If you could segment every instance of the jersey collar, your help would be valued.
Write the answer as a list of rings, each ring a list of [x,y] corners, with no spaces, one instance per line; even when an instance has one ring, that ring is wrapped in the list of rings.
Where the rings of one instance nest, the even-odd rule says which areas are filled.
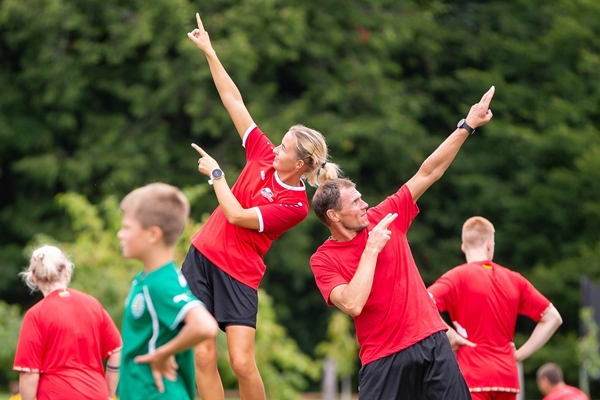
[[[279,178],[278,173],[276,170],[274,174],[276,180],[279,185],[288,190],[299,191],[304,191],[306,190],[304,182],[300,179],[301,186],[293,186],[286,184]]]

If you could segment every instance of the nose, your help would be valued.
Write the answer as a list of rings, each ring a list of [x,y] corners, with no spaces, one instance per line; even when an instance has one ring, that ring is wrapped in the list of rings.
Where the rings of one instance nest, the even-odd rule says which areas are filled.
[[[367,207],[368,209],[368,203],[367,203],[363,200],[361,200],[362,204],[362,208],[366,209]]]
[[[277,156],[278,155],[280,146],[277,146],[273,148],[273,154],[274,152]]]

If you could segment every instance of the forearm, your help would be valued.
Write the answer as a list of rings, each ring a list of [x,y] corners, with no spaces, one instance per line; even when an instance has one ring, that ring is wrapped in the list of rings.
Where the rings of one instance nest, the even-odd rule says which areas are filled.
[[[557,329],[562,323],[560,315],[556,309],[553,306],[542,319],[538,323],[528,340],[515,352],[515,357],[518,362],[525,360],[542,347],[550,338]]]
[[[463,129],[456,129],[423,163],[420,168],[419,172],[425,176],[429,176],[434,181],[438,181],[448,168],[456,156],[469,135],[467,131]]]
[[[379,252],[367,247],[362,255],[356,272],[353,278],[340,294],[337,306],[343,311],[352,316],[359,316],[363,308],[366,303],[371,292],[377,260]]]
[[[40,374],[36,373],[21,372],[19,379],[19,389],[22,400],[33,400],[36,398]]]
[[[120,351],[112,354],[108,357],[107,364],[105,374],[108,390],[108,398],[114,398],[115,396],[120,374],[119,370],[120,366],[121,355]]]
[[[217,334],[218,328],[216,321],[204,307],[200,306],[190,309],[184,319],[184,323],[181,330],[173,339],[161,346],[155,350],[166,357],[177,354],[183,351],[193,347],[204,340],[210,338],[215,338]]]
[[[216,196],[220,206],[227,219],[231,224],[251,229],[259,229],[259,225],[258,216],[254,209],[245,209],[233,194],[224,176],[222,178],[213,181],[213,184]]]
[[[234,110],[230,110],[230,106],[235,103],[243,103],[243,99],[241,94],[234,82],[228,74],[218,58],[214,50],[208,53],[205,53],[211,74],[218,92],[225,107],[230,113]]]

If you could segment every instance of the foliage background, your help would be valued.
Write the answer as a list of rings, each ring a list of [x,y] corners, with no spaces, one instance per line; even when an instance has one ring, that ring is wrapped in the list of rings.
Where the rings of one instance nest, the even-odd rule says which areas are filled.
[[[124,297],[112,282],[128,282],[135,267],[118,259],[118,251],[82,228],[97,221],[110,233],[118,221],[117,213],[85,216],[83,226],[68,211],[88,202],[110,209],[131,189],[153,181],[164,181],[186,188],[205,181],[195,171],[196,158],[188,143],[195,141],[217,158],[232,180],[243,166],[243,149],[213,86],[204,58],[184,35],[194,27],[194,12],[200,11],[220,58],[237,83],[256,122],[277,143],[292,124],[302,123],[322,131],[328,140],[333,158],[357,184],[367,202],[374,206],[413,175],[421,163],[492,84],[498,89],[492,104],[494,119],[468,140],[450,169],[419,201],[420,212],[409,233],[412,249],[426,284],[463,260],[460,250],[460,228],[466,218],[481,214],[496,224],[496,261],[524,274],[557,306],[565,322],[549,344],[524,364],[528,376],[527,397],[540,398],[531,377],[541,363],[555,360],[564,367],[568,383],[577,383],[578,287],[581,274],[600,282],[600,32],[600,3],[593,0],[419,1],[357,0],[215,0],[203,3],[187,0],[3,0],[0,4],[0,263],[4,278],[0,282],[0,299],[23,310],[36,301],[15,276],[26,263],[27,245],[48,239],[77,246],[74,263],[97,266],[76,279],[97,283],[107,303]],[[308,267],[308,257],[328,235],[313,215],[280,239],[265,258],[269,267],[261,288],[273,299],[274,315],[305,354],[315,358],[315,346],[324,339],[331,311],[324,305]],[[200,222],[216,205],[214,196],[199,194],[193,209],[193,219]],[[0,335],[13,334],[18,318],[9,307],[0,310],[12,316]],[[519,320],[517,342],[530,333],[533,324]]]

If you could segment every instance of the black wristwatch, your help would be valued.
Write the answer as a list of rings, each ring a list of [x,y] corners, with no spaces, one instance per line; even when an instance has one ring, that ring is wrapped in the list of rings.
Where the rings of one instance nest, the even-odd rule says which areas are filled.
[[[475,131],[475,129],[471,127],[467,124],[465,119],[464,118],[460,120],[457,125],[457,128],[462,128],[468,131],[470,134],[471,136]]]
[[[208,182],[211,186],[213,183],[213,181],[222,178],[224,175],[224,173],[221,169],[217,168],[211,172],[211,176]]]

